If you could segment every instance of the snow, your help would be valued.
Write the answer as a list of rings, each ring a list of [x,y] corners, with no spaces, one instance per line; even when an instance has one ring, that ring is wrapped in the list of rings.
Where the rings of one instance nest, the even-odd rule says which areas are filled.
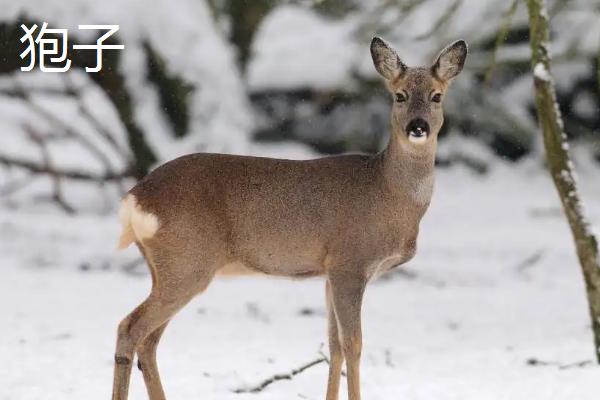
[[[533,71],[535,78],[536,78],[545,82],[550,82],[551,80],[551,76],[550,74],[543,63],[539,62],[535,64],[534,71]]]
[[[253,43],[253,56],[248,69],[248,83],[251,89],[256,90],[307,88],[333,89],[346,86],[351,81],[351,68],[359,48],[351,34],[355,24],[352,18],[340,22],[327,20],[314,11],[295,5],[279,6],[264,19]]]
[[[403,61],[410,66],[431,64],[440,50],[454,40],[461,38],[474,43],[486,40],[495,40],[499,25],[505,22],[502,17],[510,5],[505,2],[473,0],[457,3],[453,0],[441,0],[434,2],[422,2],[414,6],[408,14],[402,14],[394,3],[362,2],[356,4],[357,11],[338,19],[326,19],[304,5],[284,4],[276,7],[266,17],[257,33],[252,49],[253,54],[248,67],[248,79],[250,90],[257,91],[275,89],[299,89],[310,88],[347,90],[355,85],[357,76],[373,79],[377,78],[368,49],[371,38],[375,35],[381,35],[394,45]],[[566,12],[557,16],[557,23],[562,27],[557,42],[561,54],[567,51],[577,33],[568,25],[577,19],[593,25],[594,12]],[[529,60],[530,50],[528,43],[505,44],[500,47],[497,56],[498,62]],[[488,54],[475,48],[469,59],[470,68],[487,68],[490,62]],[[586,45],[580,51],[595,55],[599,35],[585,32]],[[512,26],[527,25],[528,17],[526,7],[519,7],[511,20]],[[454,9],[453,15],[441,29],[432,31],[432,26],[450,9]],[[581,11],[589,8],[590,4],[582,4]],[[490,23],[481,24],[482,18]],[[600,31],[595,26],[591,31]]]
[[[574,100],[573,108],[577,111],[578,114],[582,116],[590,119],[595,117],[598,113],[598,109],[593,96],[594,96],[592,91],[588,92],[580,92]]]
[[[551,180],[541,165],[530,160],[509,168],[503,163],[492,164],[489,175],[476,175],[461,167],[438,170],[432,204],[422,223],[417,257],[404,268],[370,284],[364,303],[364,346],[362,366],[363,396],[368,399],[464,400],[499,399],[523,400],[540,399],[597,399],[599,368],[591,363],[574,364],[593,360],[593,345],[583,283],[570,234]],[[137,251],[114,252],[119,227],[116,215],[80,214],[71,218],[51,210],[0,207],[0,251],[3,255],[0,310],[4,322],[0,344],[0,375],[3,387],[0,399],[38,400],[105,399],[110,396],[115,335],[118,321],[147,295],[151,280],[143,266],[135,266]],[[276,373],[285,373],[317,358],[322,342],[326,342],[323,282],[319,279],[296,281],[261,278],[216,279],[206,293],[192,301],[173,321],[162,340],[158,356],[165,389],[169,398],[272,399],[288,398],[323,399],[328,369],[324,363],[310,368],[288,381],[275,382],[258,395],[232,393],[234,389],[256,384]],[[600,188],[597,184],[598,169],[581,167],[580,188],[592,207],[588,210],[591,221],[600,222]],[[147,398],[140,373],[133,369],[131,399]]]

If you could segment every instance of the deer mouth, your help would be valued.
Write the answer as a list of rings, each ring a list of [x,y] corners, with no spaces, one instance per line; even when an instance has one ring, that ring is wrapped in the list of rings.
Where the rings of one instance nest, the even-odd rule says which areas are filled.
[[[416,143],[421,143],[425,142],[429,134],[429,125],[424,119],[417,118],[410,121],[406,128],[407,133],[409,141]]]

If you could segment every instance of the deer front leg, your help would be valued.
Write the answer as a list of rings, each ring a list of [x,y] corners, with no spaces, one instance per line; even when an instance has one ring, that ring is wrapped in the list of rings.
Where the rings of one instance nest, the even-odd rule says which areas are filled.
[[[363,277],[341,272],[335,273],[331,273],[328,278],[330,283],[334,309],[336,315],[341,336],[342,351],[346,360],[347,372],[348,400],[360,400],[360,360],[362,348],[361,313],[362,299],[366,282]]]
[[[330,282],[326,281],[326,297],[328,317],[328,332],[330,359],[329,366],[329,372],[327,388],[326,400],[338,400],[341,373],[344,357],[341,345],[337,319],[334,308]]]

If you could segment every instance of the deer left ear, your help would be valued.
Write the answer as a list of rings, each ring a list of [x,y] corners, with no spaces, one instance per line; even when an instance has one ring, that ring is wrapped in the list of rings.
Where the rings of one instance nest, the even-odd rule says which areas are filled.
[[[441,51],[432,67],[432,73],[441,80],[448,81],[454,78],[462,71],[468,51],[467,43],[463,40],[459,40],[451,44]]]
[[[376,69],[384,78],[391,81],[405,73],[408,67],[403,63],[394,49],[389,44],[379,37],[373,37],[371,44],[370,49],[373,62]]]

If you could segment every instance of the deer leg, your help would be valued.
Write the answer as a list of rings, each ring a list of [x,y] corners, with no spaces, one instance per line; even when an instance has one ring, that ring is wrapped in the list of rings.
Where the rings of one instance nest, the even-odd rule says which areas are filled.
[[[127,396],[134,353],[137,347],[143,339],[162,325],[182,306],[181,301],[166,301],[153,290],[150,296],[131,313],[119,324],[117,342],[115,356],[115,365],[113,389],[113,400],[126,400]]]
[[[362,299],[366,282],[361,276],[353,276],[347,273],[338,273],[334,275],[330,274],[329,279],[332,295],[334,309],[341,335],[342,349],[346,362],[347,369],[348,397],[349,400],[360,400],[360,360],[362,348],[361,313]]]
[[[160,339],[169,322],[167,321],[144,339],[141,343],[137,350],[138,358],[138,366],[141,370],[143,375],[148,394],[150,400],[165,400],[165,396],[160,379],[156,359],[156,350]]]
[[[214,270],[208,270],[201,274],[196,270],[192,270],[190,275],[185,274],[182,270],[173,271],[163,264],[162,268],[154,268],[154,271],[168,271],[169,276],[158,277],[149,297],[141,304],[119,324],[115,357],[115,364],[112,400],[126,400],[127,396],[134,352],[138,349],[144,339],[167,323],[169,319],[195,296],[206,288],[214,275]],[[154,385],[147,388],[149,392],[157,386],[158,376],[157,370],[153,369],[157,379],[151,381]],[[169,283],[167,285],[160,285],[161,280]]]
[[[335,313],[330,284],[328,280],[326,283],[326,297],[328,317],[328,332],[330,359],[329,364],[329,372],[327,388],[326,400],[338,400],[341,374],[344,357],[340,341],[337,318]]]

